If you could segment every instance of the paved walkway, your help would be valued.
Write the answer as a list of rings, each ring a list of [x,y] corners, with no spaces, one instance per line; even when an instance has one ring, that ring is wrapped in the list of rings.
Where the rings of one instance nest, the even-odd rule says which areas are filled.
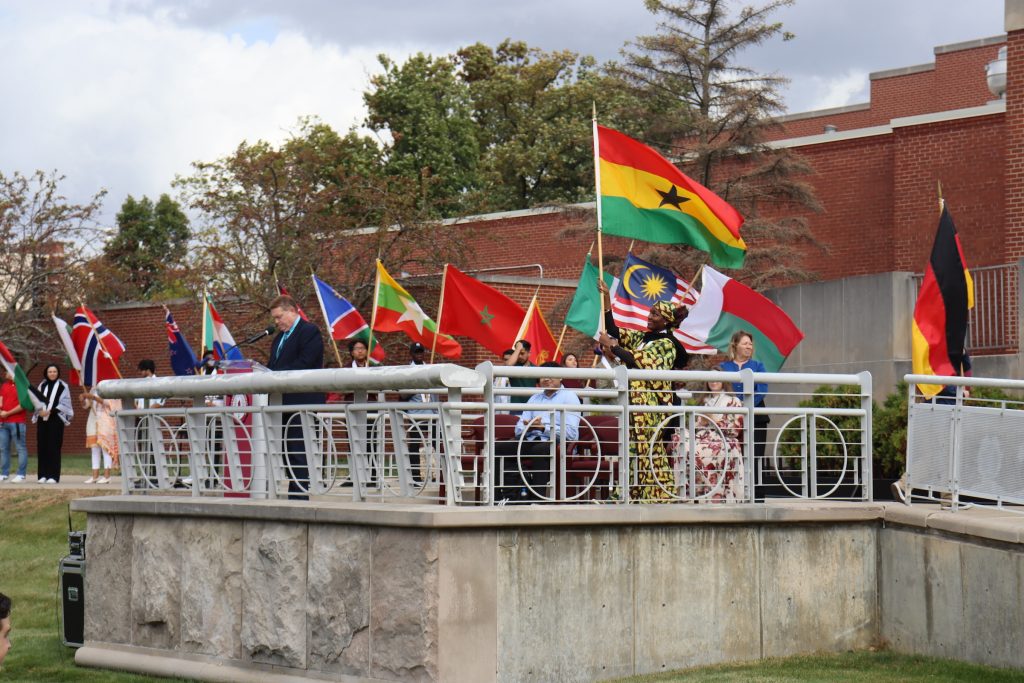
[[[59,484],[41,484],[34,475],[30,474],[23,483],[12,483],[10,479],[0,482],[0,492],[21,489],[75,490],[82,489],[108,491],[112,493],[121,492],[121,480],[120,476],[114,476],[109,484],[84,484],[85,480],[89,478],[89,475],[62,474]]]

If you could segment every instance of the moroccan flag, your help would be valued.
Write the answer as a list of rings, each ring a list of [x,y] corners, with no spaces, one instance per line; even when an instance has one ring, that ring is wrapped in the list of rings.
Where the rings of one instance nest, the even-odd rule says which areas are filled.
[[[517,333],[526,315],[525,311],[514,301],[497,290],[465,274],[449,264],[445,266],[443,302],[438,321],[440,333],[469,337],[499,356],[514,344]]]
[[[72,340],[72,328],[63,320],[55,316],[51,316],[56,328],[57,333],[65,350],[68,362],[71,366],[69,373],[69,380],[71,384],[77,385],[81,385],[80,377],[82,368],[81,363]]]
[[[332,340],[340,341],[357,339],[363,341],[369,350],[370,363],[379,364],[385,359],[385,351],[372,334],[365,320],[350,302],[339,294],[328,284],[313,275],[314,289],[318,298],[324,318],[331,333]]]
[[[11,375],[17,391],[19,405],[29,414],[45,407],[33,391],[30,383],[26,375],[4,343],[0,342],[0,363]]]
[[[588,337],[595,338],[600,326],[600,319],[603,314],[602,298],[598,289],[598,268],[592,263],[589,254],[586,258],[576,290],[565,319],[565,325],[579,331]],[[610,291],[613,291],[614,278],[606,271],[604,275],[604,280]]]
[[[291,296],[286,288],[277,280],[277,288],[280,295],[285,296]],[[307,316],[301,307],[296,301],[296,308],[299,315],[303,320],[307,321],[309,320]]]
[[[203,299],[203,330],[201,343],[203,354],[212,350],[215,360],[243,360],[244,356],[214,305],[208,293],[204,292]]]
[[[968,310],[974,306],[973,280],[967,268],[962,249],[953,220],[948,211],[943,207],[934,243],[915,306],[912,328],[912,365],[915,374],[955,376],[961,374],[968,321]],[[941,385],[918,385],[926,398],[931,398],[943,389]]]
[[[174,374],[179,376],[195,374],[199,361],[174,320],[169,310],[165,305],[164,309],[166,313],[165,322],[169,350],[170,362]]]
[[[690,310],[689,317],[679,326],[682,332],[723,352],[727,352],[731,337],[736,331],[745,330],[754,337],[754,358],[764,364],[767,371],[774,372],[779,370],[788,356],[804,336],[785,312],[764,296],[705,265],[703,272],[703,287],[697,302]]]
[[[72,340],[76,354],[81,362],[80,380],[82,386],[94,387],[101,381],[108,379],[120,379],[121,375],[118,369],[118,362],[126,347],[118,337],[105,327],[87,307],[81,306],[76,311],[72,332]]]
[[[552,360],[560,363],[562,359],[562,354],[559,350],[556,354],[558,344],[541,312],[535,295],[528,308],[517,338],[526,340],[531,344],[530,361],[536,366]]]
[[[595,156],[599,158],[599,185],[601,230],[607,234],[666,244],[686,244],[709,253],[713,263],[719,267],[738,268],[743,264],[746,246],[738,232],[744,220],[735,209],[708,189],[688,177],[655,150],[613,129],[595,125]]]
[[[412,340],[421,343],[426,349],[434,349],[446,358],[457,359],[461,356],[461,345],[449,335],[437,335],[437,324],[426,315],[412,296],[394,280],[378,259],[375,310],[373,317],[373,331],[384,332],[403,332]]]

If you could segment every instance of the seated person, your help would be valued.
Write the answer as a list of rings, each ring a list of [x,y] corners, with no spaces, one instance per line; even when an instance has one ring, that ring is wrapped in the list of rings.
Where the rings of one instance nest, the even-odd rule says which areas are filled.
[[[550,481],[551,463],[548,457],[552,450],[552,442],[558,442],[563,434],[562,415],[561,411],[548,409],[546,405],[582,405],[575,392],[562,388],[559,378],[540,378],[535,383],[542,390],[530,396],[526,404],[528,409],[523,411],[515,427],[515,439],[497,443],[495,447],[496,501],[512,500],[527,501],[538,498]],[[566,411],[564,421],[564,435],[567,442],[578,440],[580,411]],[[543,363],[542,368],[561,367],[557,362]],[[528,482],[534,493],[524,484]],[[517,454],[523,456],[517,463]],[[518,462],[523,463],[521,473]],[[504,480],[500,475],[504,469]]]

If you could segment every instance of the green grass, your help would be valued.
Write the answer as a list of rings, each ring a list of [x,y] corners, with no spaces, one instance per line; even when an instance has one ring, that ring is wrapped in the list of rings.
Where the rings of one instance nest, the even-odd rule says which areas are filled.
[[[76,667],[73,660],[74,650],[61,645],[59,635],[57,569],[59,559],[67,554],[67,505],[72,498],[82,496],[81,492],[0,489],[0,590],[10,596],[14,603],[12,618],[12,650],[5,661],[0,677],[1,681],[92,682],[106,681],[118,683],[172,680]],[[752,663],[714,666],[669,673],[623,679],[622,683],[660,683],[697,681],[720,683],[776,683],[821,682],[855,683],[881,681],[889,683],[938,683],[970,680],[981,683],[1001,681],[1024,683],[1024,671],[1002,670],[947,660],[899,655],[889,652],[852,652],[841,654],[775,659]],[[85,529],[85,515],[75,514],[72,522],[76,529]]]
[[[76,682],[113,682],[120,683],[170,680],[159,678],[76,667],[73,660],[74,650],[61,645],[59,633],[57,571],[59,559],[67,554],[67,507],[70,499],[81,496],[81,492],[3,489],[0,495],[0,590],[12,598],[12,649],[5,660],[0,677],[2,681]],[[73,523],[76,529],[85,529],[85,515],[75,513]]]
[[[889,683],[958,683],[969,680],[973,683],[1024,682],[1024,671],[1000,669],[935,658],[902,655],[886,651],[862,651],[764,660],[753,663],[723,665],[621,679],[618,683],[784,683],[874,683],[878,681]]]

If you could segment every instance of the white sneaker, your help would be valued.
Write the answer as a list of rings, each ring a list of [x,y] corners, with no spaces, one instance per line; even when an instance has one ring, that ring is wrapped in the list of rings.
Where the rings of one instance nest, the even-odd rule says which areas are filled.
[[[57,484],[58,482],[53,478],[49,478],[45,480],[45,483],[50,484]]]
[[[97,483],[97,478],[95,477],[90,477],[83,482],[85,484],[92,484]]]
[[[105,484],[110,482],[112,480],[109,478],[104,476],[96,480],[97,485],[98,484]]]
[[[26,478],[24,476],[20,475],[15,475],[11,480],[12,483],[22,483],[24,482]]]
[[[8,475],[0,475],[0,482],[6,481],[9,478]]]

